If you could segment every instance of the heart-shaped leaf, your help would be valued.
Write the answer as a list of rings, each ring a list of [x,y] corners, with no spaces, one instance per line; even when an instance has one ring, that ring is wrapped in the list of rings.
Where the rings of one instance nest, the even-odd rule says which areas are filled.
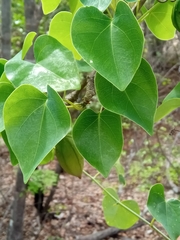
[[[55,38],[63,45],[71,51],[73,52],[75,58],[79,60],[81,59],[81,57],[77,52],[72,43],[72,38],[71,40],[70,32],[73,15],[72,13],[68,12],[64,12],[62,11],[54,16],[50,23],[49,34],[51,36]]]
[[[5,72],[8,79],[12,82],[15,87],[17,87],[23,84],[30,84],[34,86],[43,92],[47,91],[47,85],[49,85],[57,91],[62,91],[70,89],[80,89],[80,79],[78,69],[75,60],[71,51],[66,48],[58,41],[52,37],[47,35],[42,35],[36,39],[34,46],[34,52],[36,64],[29,62],[21,60],[21,52],[13,58],[6,63],[5,68]]]
[[[47,92],[47,96],[45,95],[37,89],[30,85],[22,85],[13,92],[6,101],[4,107],[4,121],[6,133],[11,147],[18,160],[21,169],[24,177],[24,182],[27,182],[29,178],[35,169],[40,163],[44,158],[61,139],[65,137],[68,132],[70,128],[70,118],[69,113],[59,95],[52,88],[48,86]]]
[[[13,88],[12,84],[4,82],[0,82],[0,131],[1,133],[4,129],[3,111],[4,105],[6,100],[9,96],[14,90],[14,86]]]
[[[159,3],[159,2],[154,5],[150,12],[145,19],[145,21],[148,27],[153,34],[158,38],[162,40],[169,40],[174,38],[175,34],[175,29],[172,23],[171,18],[172,11],[174,3],[173,1],[165,1],[167,2]],[[144,8],[143,6],[142,11]]]
[[[93,0],[95,1],[89,0],[82,0],[80,1],[84,4],[82,5],[89,6],[93,6],[97,8],[101,11],[102,11],[102,12],[106,10],[111,2],[111,0]]]
[[[98,73],[96,76],[95,82],[97,94],[99,99],[101,103],[105,108],[109,110],[127,117],[142,127],[151,135],[153,131],[154,115],[156,110],[157,102],[157,86],[155,77],[151,68],[149,64],[143,59],[142,60],[141,64],[134,77],[132,81],[128,86],[125,91],[120,91],[109,82],[100,75]]]
[[[114,199],[105,192],[104,193],[104,197],[102,205],[103,205],[103,209],[105,218],[108,225],[122,229],[127,229],[134,225],[138,220],[138,217],[134,215],[123,207],[124,206],[119,205]],[[140,211],[138,205],[135,201],[131,200],[126,200],[121,202],[123,204],[135,212],[135,213],[140,214]],[[107,188],[106,191],[107,191],[114,197],[119,201],[119,198],[117,194],[114,190],[115,189]]]
[[[94,68],[105,78],[120,90],[124,90],[131,81],[140,64],[141,60],[144,40],[141,29],[131,10],[125,2],[120,1],[117,6],[114,18],[112,20],[105,15],[96,8],[94,7],[84,7],[79,9],[75,15],[72,24],[72,38],[74,45],[80,54],[88,64]]]
[[[29,32],[26,36],[23,44],[22,53],[22,59],[24,59],[28,51],[33,44],[33,41],[36,35],[36,32]]]
[[[48,14],[55,10],[58,6],[60,4],[61,0],[41,0],[42,2],[42,6],[43,12],[44,14]]]
[[[167,201],[165,201],[164,191],[164,187],[160,184],[155,184],[150,190],[147,205],[150,212],[157,221],[161,223],[169,235],[172,240],[176,240],[180,235],[180,202],[179,200],[171,199]]]
[[[76,145],[83,157],[103,175],[107,177],[112,167],[119,157],[122,149],[123,141],[121,125],[121,120],[119,116],[109,111],[105,110],[101,113],[97,114],[91,110],[87,109],[79,116],[74,126],[73,131],[73,137]]]
[[[56,146],[56,154],[59,162],[64,171],[74,176],[81,178],[81,176],[84,164],[84,160],[83,158],[77,149],[74,143],[72,136],[68,134],[65,138],[60,141]]]

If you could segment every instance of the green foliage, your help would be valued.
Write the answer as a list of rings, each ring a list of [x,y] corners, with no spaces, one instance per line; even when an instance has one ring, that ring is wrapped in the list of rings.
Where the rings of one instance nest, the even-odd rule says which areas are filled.
[[[174,3],[173,1],[167,1],[163,4],[158,2],[148,11],[147,11],[144,6],[144,11],[143,11],[146,17],[145,16],[145,21],[148,27],[153,34],[158,38],[162,40],[169,40],[175,37],[175,28],[174,28],[171,20],[171,16],[172,10]]]
[[[78,89],[80,86],[80,78],[76,64],[72,53],[68,50],[55,39],[50,36],[42,35],[35,40],[34,47],[34,53],[36,61],[36,64],[26,61],[22,60],[21,52],[16,55],[15,57],[8,61],[5,67],[5,71],[8,79],[12,82],[15,87],[17,87],[23,84],[30,84],[36,87],[45,93],[48,85],[52,87],[57,91],[62,91],[72,89]],[[71,69],[71,71],[67,70]]]
[[[142,53],[144,40],[141,29],[126,2],[120,1],[117,6],[114,18],[112,20],[94,7],[85,7],[78,10],[74,18],[72,24],[72,36],[73,44],[85,61],[97,71],[101,75],[121,91],[125,90],[125,89],[131,81],[141,62]],[[128,65],[128,71],[126,70]]]
[[[37,192],[42,191],[43,193],[49,189],[47,188],[49,188],[56,184],[58,180],[58,176],[54,171],[45,169],[38,169],[34,171],[30,178],[28,182],[28,189],[32,194],[39,193]]]
[[[116,227],[121,229],[125,229],[129,228],[133,225],[139,220],[137,216],[136,216],[130,212],[117,202],[109,195],[105,192],[104,193],[104,197],[102,205],[103,205],[103,209],[105,218],[108,225]],[[120,202],[132,210],[136,213],[139,214],[140,212],[139,208],[136,202],[132,200],[127,200]],[[119,198],[116,192],[112,189],[109,188],[105,190],[110,193],[114,198],[118,200]]]
[[[103,12],[107,9],[111,2],[111,0],[103,0],[105,1],[97,0],[93,1],[89,0],[82,0],[80,1],[84,4],[82,5],[89,6],[93,6],[97,8],[98,9]]]
[[[91,110],[87,109],[79,116],[74,126],[73,131],[73,137],[76,145],[83,157],[103,175],[107,177],[111,169],[119,157],[122,149],[123,142],[121,124],[121,120],[119,116],[106,110],[101,113],[97,114]]]
[[[157,86],[155,77],[150,66],[142,57],[144,45],[144,37],[139,23],[144,20],[149,28],[156,37],[164,40],[173,39],[175,32],[171,19],[172,10],[174,3],[169,2],[163,4],[157,3],[149,9],[142,7],[142,15],[138,19],[140,11],[135,15],[130,7],[135,8],[134,2],[129,4],[123,1],[109,0],[105,1],[69,0],[70,12],[58,12],[60,0],[42,0],[43,10],[46,15],[56,9],[57,14],[53,18],[50,24],[49,35],[39,36],[33,44],[33,40],[36,33],[29,33],[25,39],[22,50],[14,57],[8,61],[0,59],[0,74],[2,74],[0,81],[0,132],[10,152],[12,165],[19,163],[25,182],[29,181],[29,190],[35,193],[38,189],[45,190],[57,181],[57,177],[50,172],[34,171],[39,164],[46,163],[54,157],[54,149],[61,165],[70,174],[80,177],[83,170],[83,157],[105,177],[107,177],[115,163],[120,182],[125,183],[123,170],[116,163],[121,154],[123,145],[123,137],[121,123],[122,116],[129,119],[139,125],[149,134],[153,134],[153,124],[180,106],[180,90],[178,84],[157,109]],[[140,216],[139,208],[136,202],[132,200],[119,201],[118,195],[111,189],[104,189],[96,179],[84,171],[85,174],[104,190],[105,194],[103,202],[104,217],[109,225],[125,229],[131,227],[139,218],[146,222],[150,227],[156,228]],[[152,215],[163,225],[170,237],[174,240],[180,235],[179,228],[179,201],[175,200],[164,201],[164,191],[161,185],[156,185],[151,188],[148,201],[148,207]],[[160,160],[155,170],[147,165],[153,165],[152,155],[146,150],[141,150],[139,154],[138,164],[135,165],[135,171],[140,172],[141,181],[145,177],[154,175],[157,181],[161,180],[155,176],[157,171],[162,173],[163,165],[163,158],[154,153],[153,158]],[[34,50],[35,63],[23,60],[32,43]],[[68,108],[73,108],[72,115],[76,120],[72,125]],[[95,94],[96,106],[92,107],[91,102]],[[156,229],[165,239],[169,239],[160,230]],[[95,90],[93,85],[94,71],[96,71],[95,84]],[[81,84],[80,72],[85,76]],[[67,137],[70,131],[74,134],[72,138]],[[177,177],[170,168],[170,175]],[[20,19],[17,23],[22,25],[24,20]],[[86,71],[91,73],[87,76]],[[81,90],[74,92],[70,90]],[[81,60],[77,63],[76,59]]]
[[[41,92],[37,89],[30,85],[22,85],[14,91],[8,99],[5,104],[4,111],[4,119],[6,132],[8,139],[13,151],[17,158],[24,176],[24,180],[26,183],[33,172],[43,159],[51,150],[68,132],[70,128],[70,117],[68,112],[64,104],[58,94],[52,88],[48,86],[47,91],[47,96]]]
[[[180,234],[180,230],[179,226],[180,220],[180,202],[179,200],[171,199],[167,201],[165,201],[164,191],[164,187],[160,184],[155,184],[151,189],[149,193],[149,195],[147,205],[150,212],[156,220],[162,224],[168,233],[172,240],[176,240]]]
[[[152,70],[149,65],[143,58],[141,64],[131,82],[128,86],[124,92],[120,91],[109,82],[97,73],[95,81],[97,94],[101,103],[105,108],[118,114],[120,114],[132,120],[141,126],[151,135],[153,131],[154,115],[156,110],[157,100],[157,87],[155,78]]]
[[[82,173],[84,165],[84,160],[75,145],[73,139],[71,135],[67,135],[66,137],[59,142],[56,146],[56,154],[59,162],[64,171],[74,176],[81,178]]]

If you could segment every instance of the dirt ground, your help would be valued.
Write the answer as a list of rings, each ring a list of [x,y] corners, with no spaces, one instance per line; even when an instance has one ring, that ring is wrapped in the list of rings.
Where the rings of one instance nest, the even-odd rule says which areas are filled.
[[[26,205],[24,217],[24,240],[73,240],[82,235],[87,235],[107,229],[108,227],[104,219],[101,205],[103,196],[101,189],[93,183],[87,176],[83,175],[81,179],[76,178],[64,173],[60,175],[60,180],[55,194],[51,203],[51,207],[50,211],[56,212],[56,219],[48,220],[41,225],[35,208],[33,205],[33,195],[27,192]],[[5,240],[12,207],[13,197],[17,168],[11,166],[8,152],[5,146],[1,145],[0,150],[0,219],[0,240]],[[143,214],[146,210],[147,192],[140,191],[136,184],[127,183],[125,187],[119,184],[115,171],[113,171],[107,179],[99,178],[103,186],[116,188],[119,194],[121,200],[133,199],[137,201]],[[104,239],[120,239],[127,240],[131,239],[152,240],[161,240],[163,238],[155,233],[149,226],[144,226],[131,230],[121,232],[114,236]],[[142,144],[146,135],[144,132],[140,131],[134,134],[137,143]],[[92,168],[89,164],[85,163],[85,170],[89,172],[92,176],[96,174],[96,170]],[[49,168],[55,168],[55,161],[50,164]],[[128,147],[128,139],[124,143],[124,148]],[[174,194],[170,191],[170,195]],[[144,217],[148,217],[146,213]]]

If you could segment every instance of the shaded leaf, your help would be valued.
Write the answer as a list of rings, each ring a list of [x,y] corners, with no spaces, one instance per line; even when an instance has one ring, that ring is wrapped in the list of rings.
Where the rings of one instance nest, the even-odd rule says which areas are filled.
[[[119,157],[122,149],[123,141],[121,125],[121,120],[119,116],[106,110],[101,113],[97,114],[91,110],[87,109],[79,116],[75,123],[73,130],[73,137],[76,145],[78,149],[84,158],[93,166],[104,176],[107,177],[112,167]]]
[[[124,90],[131,81],[140,64],[141,60],[144,40],[141,29],[131,10],[125,2],[120,1],[117,6],[114,18],[112,20],[105,15],[96,8],[94,7],[84,7],[79,9],[73,18],[72,27],[72,39],[74,45],[80,54],[89,65],[97,70],[97,72],[105,78],[120,90]]]
[[[9,144],[9,140],[8,142],[7,136],[5,131],[2,131],[1,134],[4,141],[9,151],[10,156],[11,164],[14,166],[18,164],[18,161],[13,151],[12,150],[11,146]]]
[[[6,59],[2,58],[0,58],[0,76],[3,74],[4,70],[4,66],[7,61]]]
[[[59,162],[64,171],[70,174],[71,175],[81,178],[82,173],[84,164],[84,160],[83,158],[77,149],[74,143],[72,136],[68,135],[66,137],[59,142],[56,146],[56,154]]]
[[[0,131],[1,133],[4,129],[3,111],[4,105],[6,100],[9,96],[14,90],[14,86],[13,88],[12,84],[4,82],[0,82]]]
[[[18,160],[20,167],[22,171],[25,184],[35,169],[40,163],[44,158],[61,139],[65,137],[68,132],[70,128],[70,118],[69,113],[66,108],[63,102],[57,93],[52,88],[48,86],[47,92],[47,96],[45,95],[37,89],[30,85],[22,85],[13,92],[9,97],[5,103],[4,110],[4,121],[6,133],[11,147]]]
[[[120,114],[130,119],[145,129],[149,134],[153,134],[153,129],[154,117],[156,109],[157,103],[157,86],[155,77],[153,72],[149,64],[143,59],[142,60],[141,64],[134,77],[132,81],[128,86],[125,91],[120,91],[109,82],[100,75],[96,74],[95,84],[98,97],[101,103],[105,108],[118,114]]]
[[[54,147],[45,157],[41,162],[40,165],[46,165],[47,164],[54,159],[55,151]]]
[[[160,184],[155,184],[150,190],[147,205],[150,212],[157,221],[161,223],[169,235],[172,240],[176,240],[179,235],[180,237],[180,226],[179,228],[180,220],[180,202],[179,200],[171,199],[167,201],[165,201],[164,191],[164,187]]]

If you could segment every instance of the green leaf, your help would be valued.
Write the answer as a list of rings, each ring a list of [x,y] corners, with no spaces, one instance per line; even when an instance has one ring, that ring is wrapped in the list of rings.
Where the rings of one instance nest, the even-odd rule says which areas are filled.
[[[9,151],[10,156],[11,164],[14,166],[18,164],[18,161],[13,151],[12,150],[11,146],[9,144],[9,140],[8,142],[7,136],[5,131],[2,131],[1,134],[4,141]]]
[[[164,102],[157,108],[154,121],[156,122],[160,120],[169,114],[177,108],[180,107],[180,98],[175,98],[167,100]]]
[[[77,61],[77,65],[79,70],[79,72],[91,72],[94,70],[83,60],[79,60],[81,61]]]
[[[28,51],[33,44],[33,41],[36,35],[36,32],[29,32],[26,36],[23,44],[22,51],[22,59],[24,59]]]
[[[167,1],[163,3],[156,3],[156,5],[152,9],[145,19],[145,21],[150,31],[158,38],[162,40],[169,40],[174,38],[175,36],[175,31],[176,31],[172,23],[171,18],[172,10],[174,3],[175,2]]]
[[[48,14],[55,10],[58,6],[60,4],[61,0],[41,0],[42,2],[42,6],[43,12],[44,14]]]
[[[96,69],[96,71],[100,74],[120,90],[124,90],[131,81],[140,64],[141,60],[144,40],[141,29],[131,10],[125,2],[120,1],[117,6],[114,18],[112,20],[105,15],[96,8],[94,7],[84,7],[79,9],[73,18],[72,27],[72,39],[74,45],[80,54],[89,65]]]
[[[97,94],[99,99],[101,103],[105,108],[118,114],[120,114],[130,119],[139,125],[146,130],[149,134],[153,134],[153,129],[154,117],[156,109],[157,103],[157,86],[155,77],[151,68],[149,64],[143,59],[142,60],[141,64],[134,77],[132,81],[126,89],[125,91],[120,91],[109,82],[100,75],[98,73],[96,76],[95,82]]]
[[[179,82],[165,98],[162,103],[157,109],[155,117],[155,122],[159,121],[161,119],[166,116],[179,107],[180,107],[180,84]]]
[[[179,228],[180,220],[180,202],[179,200],[171,199],[167,201],[165,201],[164,191],[164,187],[160,184],[155,184],[150,190],[147,205],[150,212],[157,221],[161,223],[169,235],[172,240],[176,240],[180,234],[180,226]]]
[[[45,95],[37,89],[30,85],[23,85],[16,89],[9,97],[6,101],[4,107],[4,120],[5,128],[10,145],[13,151],[17,158],[24,177],[25,184],[35,169],[40,163],[44,158],[61,139],[65,137],[68,132],[70,128],[70,116],[63,102],[58,94],[52,88],[48,86],[47,92],[47,96]]]
[[[0,82],[0,131],[1,133],[4,129],[3,111],[4,105],[6,100],[9,96],[14,90],[14,87],[9,83],[4,82]]]
[[[95,1],[89,0],[81,0],[82,3],[86,6],[93,6],[97,8],[101,11],[102,11],[102,12],[106,10],[111,2],[111,0],[93,0]]]
[[[55,148],[53,148],[45,157],[41,162],[40,165],[46,165],[47,164],[54,159],[55,152]]]
[[[102,205],[103,205],[103,208],[105,219],[108,225],[122,229],[127,229],[134,225],[138,220],[138,218],[131,213],[122,206],[117,203],[114,199],[105,192],[104,193],[104,197]],[[136,202],[132,200],[127,200],[120,202],[138,214],[140,214],[140,211],[138,206]],[[115,189],[107,188],[106,190],[119,201],[119,198],[117,194],[114,190]]]
[[[180,98],[180,83],[178,83],[172,90],[165,98],[163,101],[163,103],[168,100],[175,98]]]
[[[93,166],[105,177],[107,177],[112,167],[119,157],[122,149],[123,141],[121,124],[121,120],[119,116],[106,110],[101,113],[97,114],[91,110],[87,109],[79,116],[75,123],[73,130],[73,137],[76,145],[78,149],[84,158]]]
[[[0,58],[0,76],[3,74],[4,70],[4,66],[7,61],[6,59],[2,58]]]
[[[49,31],[49,35],[55,38],[63,45],[71,51],[73,52],[74,56],[78,61],[79,59],[80,61],[81,57],[73,46],[72,41],[70,34],[72,20],[73,16],[72,13],[68,12],[64,12],[62,11],[55,15],[53,19],[51,20],[50,25]]]
[[[21,60],[21,52],[14,57],[6,63],[5,68],[5,72],[8,79],[12,82],[15,87],[17,87],[23,84],[30,84],[34,86],[44,93],[47,89],[47,85],[49,85],[57,91],[62,91],[70,89],[80,89],[80,78],[76,62],[71,51],[70,51],[59,43],[57,40],[50,36],[46,35],[42,35],[36,39],[34,46],[34,52],[36,64],[29,62]]]
[[[59,142],[56,146],[56,154],[59,162],[64,171],[74,176],[81,178],[84,162],[83,158],[77,149],[74,143],[73,139],[71,135],[67,135],[66,137]]]
[[[83,5],[80,0],[69,0],[70,11],[71,11],[73,15],[74,15],[79,8],[83,6]]]

